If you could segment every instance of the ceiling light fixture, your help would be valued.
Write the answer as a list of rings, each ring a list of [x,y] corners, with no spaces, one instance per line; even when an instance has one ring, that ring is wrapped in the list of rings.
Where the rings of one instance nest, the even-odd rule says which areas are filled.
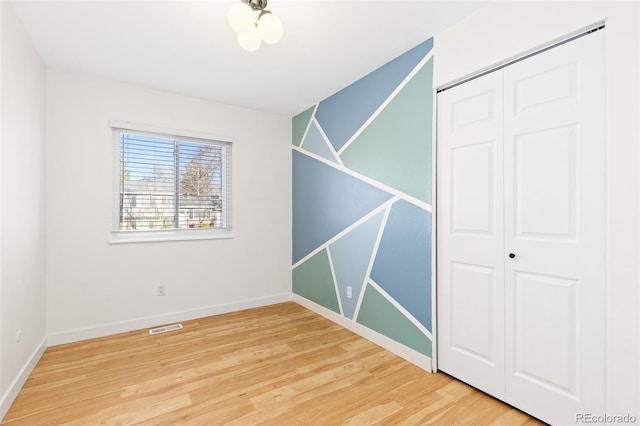
[[[267,6],[267,0],[243,0],[238,4],[234,5],[229,11],[228,16],[228,20],[231,27],[237,34],[237,38],[239,43],[242,48],[248,51],[255,51],[260,47],[263,41],[270,44],[276,43],[282,38],[283,32],[283,26],[281,20],[269,10],[264,10]]]

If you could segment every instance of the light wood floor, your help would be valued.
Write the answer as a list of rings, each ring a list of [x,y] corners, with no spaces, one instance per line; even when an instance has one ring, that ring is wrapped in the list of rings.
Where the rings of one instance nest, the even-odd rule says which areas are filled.
[[[48,348],[6,416],[3,425],[78,425],[111,424],[178,425],[261,424],[290,425],[455,424],[534,425],[540,422],[444,374],[430,374],[293,302],[184,322],[184,329],[154,336],[144,330]]]

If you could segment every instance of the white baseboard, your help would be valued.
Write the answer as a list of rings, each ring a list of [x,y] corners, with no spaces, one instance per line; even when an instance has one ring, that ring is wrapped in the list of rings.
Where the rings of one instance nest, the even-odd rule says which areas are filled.
[[[17,376],[10,385],[6,393],[2,397],[0,404],[0,421],[2,421],[7,413],[12,404],[43,354],[47,347],[47,339],[45,336],[29,358],[28,361]]]
[[[291,300],[353,332],[376,344],[419,367],[430,373],[433,372],[431,358],[389,338],[358,323],[342,316],[326,308],[296,294],[292,294]]]
[[[48,336],[48,345],[53,346],[126,332],[163,325],[176,322],[184,321],[253,308],[284,302],[291,301],[291,294],[287,293],[253,299],[249,299],[236,302],[191,310],[172,313],[120,322],[50,334]]]

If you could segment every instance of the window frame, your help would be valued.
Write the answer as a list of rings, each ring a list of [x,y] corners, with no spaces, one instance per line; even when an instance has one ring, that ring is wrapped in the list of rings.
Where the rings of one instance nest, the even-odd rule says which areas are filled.
[[[113,171],[112,224],[109,240],[109,244],[151,242],[203,240],[233,238],[232,173],[232,159],[233,139],[229,137],[199,132],[178,130],[129,122],[112,120],[108,122],[111,133],[113,157]],[[157,230],[120,230],[120,209],[121,197],[120,190],[121,168],[120,147],[119,138],[115,136],[117,132],[128,132],[144,136],[183,140],[187,142],[208,143],[225,145],[222,157],[222,169],[223,181],[221,194],[223,213],[228,225],[220,228],[176,228]]]

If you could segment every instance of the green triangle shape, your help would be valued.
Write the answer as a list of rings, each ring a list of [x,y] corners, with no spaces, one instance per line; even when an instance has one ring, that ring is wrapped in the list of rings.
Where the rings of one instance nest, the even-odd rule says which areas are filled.
[[[304,135],[315,110],[315,106],[314,106],[297,115],[292,118],[292,144],[299,147],[301,145]]]
[[[367,285],[360,309],[357,315],[357,322],[429,357],[432,357],[432,341],[402,313],[371,285]]]
[[[433,96],[432,88],[433,74],[433,59],[430,59],[361,133],[341,154],[341,159],[346,167],[425,202],[431,205],[432,135]]]
[[[340,314],[340,310],[334,284],[329,262],[328,254],[326,250],[322,250],[303,263],[299,265],[293,270],[292,281],[292,287],[293,293],[297,294],[337,313]]]

